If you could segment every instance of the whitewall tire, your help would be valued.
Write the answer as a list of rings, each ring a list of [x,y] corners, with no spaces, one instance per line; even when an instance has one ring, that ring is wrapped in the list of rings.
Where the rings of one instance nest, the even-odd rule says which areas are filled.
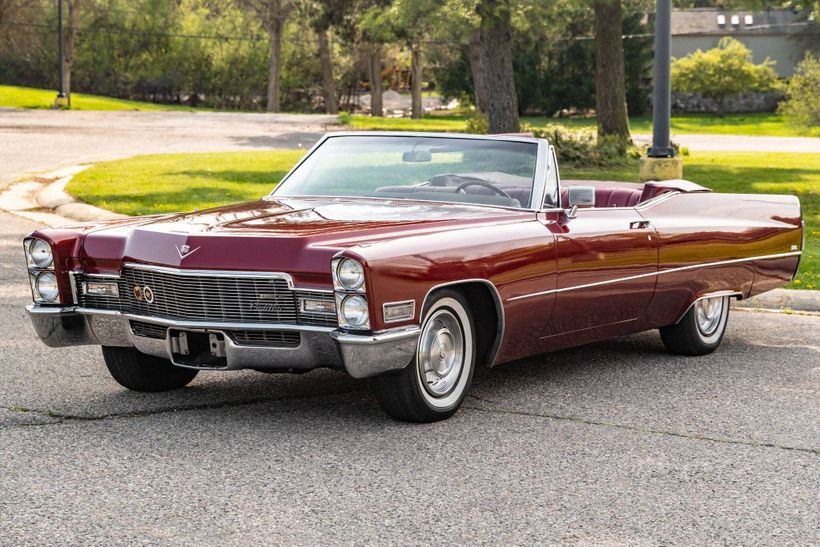
[[[375,378],[373,382],[374,391],[381,405],[389,415],[399,420],[415,422],[432,422],[451,417],[462,403],[470,387],[475,366],[476,356],[475,328],[469,304],[462,294],[453,290],[442,290],[433,295],[425,310],[415,356],[412,362],[402,370]]]

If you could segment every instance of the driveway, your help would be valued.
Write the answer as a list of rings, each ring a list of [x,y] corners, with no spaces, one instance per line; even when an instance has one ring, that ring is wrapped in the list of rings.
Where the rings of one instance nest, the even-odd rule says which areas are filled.
[[[820,409],[820,317],[733,311],[724,345],[710,357],[686,358],[665,354],[656,331],[529,359],[490,370],[479,378],[464,408],[449,421],[430,425],[400,424],[385,417],[364,384],[328,370],[301,375],[269,375],[253,372],[201,373],[189,388],[166,394],[137,394],[123,390],[108,377],[97,347],[50,349],[38,342],[22,308],[30,301],[20,239],[34,224],[0,212],[0,518],[1,544],[469,544],[750,544],[805,545],[819,543]]]
[[[310,147],[337,117],[328,115],[169,112],[8,110],[0,110],[0,189],[22,176],[80,163],[116,159],[140,154],[186,152],[228,151]]]
[[[782,137],[700,134],[673,134],[671,138],[673,142],[692,151],[739,152],[789,152],[812,153],[820,154],[820,138],[802,137]],[[638,144],[652,144],[652,134],[638,134],[633,136],[633,140]]]

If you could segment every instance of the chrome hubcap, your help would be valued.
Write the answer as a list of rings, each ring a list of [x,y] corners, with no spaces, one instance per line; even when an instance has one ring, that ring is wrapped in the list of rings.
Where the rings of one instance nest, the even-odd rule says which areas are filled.
[[[450,393],[456,385],[463,367],[464,357],[464,341],[461,326],[456,317],[449,310],[439,310],[427,321],[420,336],[418,356],[418,368],[426,390],[435,397],[443,397]]]
[[[724,297],[720,297],[706,298],[699,300],[695,303],[695,317],[698,328],[702,335],[707,336],[713,335],[719,325],[723,310],[724,302]]]

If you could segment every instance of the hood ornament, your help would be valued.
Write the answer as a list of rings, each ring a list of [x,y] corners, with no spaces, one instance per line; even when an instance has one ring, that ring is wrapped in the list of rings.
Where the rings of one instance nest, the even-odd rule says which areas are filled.
[[[177,252],[181,260],[192,254],[202,247],[199,247],[192,249],[188,244],[184,244],[180,246],[179,245],[175,245]]]

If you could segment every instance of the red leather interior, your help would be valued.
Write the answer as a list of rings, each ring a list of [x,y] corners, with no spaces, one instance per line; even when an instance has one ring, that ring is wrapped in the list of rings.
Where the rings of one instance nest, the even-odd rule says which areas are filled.
[[[642,195],[642,191],[629,188],[599,188],[595,188],[595,207],[600,208],[607,207],[631,207],[639,203]],[[568,204],[568,187],[564,186],[561,190],[561,204]]]

